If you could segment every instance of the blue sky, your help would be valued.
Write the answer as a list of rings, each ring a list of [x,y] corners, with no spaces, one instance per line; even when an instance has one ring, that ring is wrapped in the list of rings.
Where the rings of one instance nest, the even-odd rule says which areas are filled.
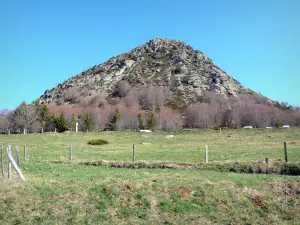
[[[12,0],[1,1],[0,8],[0,75],[1,79],[0,94],[0,108],[14,108],[23,100],[30,102],[42,95],[44,91],[96,64],[104,62],[113,56],[118,55],[157,37],[163,37],[180,40],[203,52],[208,56],[220,67],[247,87],[278,101],[286,101],[294,105],[300,105],[300,5],[300,0],[254,0],[250,1],[232,0],[187,0],[183,1],[175,0],[114,1],[86,0],[82,1],[56,0]]]

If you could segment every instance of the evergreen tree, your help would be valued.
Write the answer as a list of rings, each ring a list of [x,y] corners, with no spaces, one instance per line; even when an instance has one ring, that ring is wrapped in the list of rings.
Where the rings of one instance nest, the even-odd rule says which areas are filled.
[[[153,113],[152,111],[147,122],[147,127],[146,125],[147,129],[155,130],[154,129],[155,127],[157,122],[156,119],[154,111]]]
[[[75,131],[76,129],[76,119],[74,113],[71,118],[70,125],[70,129],[71,131]]]
[[[85,129],[85,131],[92,131],[93,127],[93,122],[91,116],[88,114],[86,114],[83,118],[83,122]]]
[[[59,131],[60,133],[68,130],[68,124],[63,114],[60,115],[60,116],[55,119],[55,122],[58,133]]]
[[[37,111],[39,122],[40,122],[43,129],[44,129],[55,126],[55,119],[56,119],[54,115],[52,114],[51,116],[49,109],[47,105],[39,105],[35,107],[37,107]]]
[[[141,129],[145,129],[144,121],[143,117],[141,113],[138,113],[138,115],[139,129],[143,130]]]
[[[111,119],[106,125],[105,129],[103,130],[107,130],[114,131],[116,130],[116,126],[117,122],[121,119],[121,115],[118,109],[118,107],[115,111],[115,113]]]

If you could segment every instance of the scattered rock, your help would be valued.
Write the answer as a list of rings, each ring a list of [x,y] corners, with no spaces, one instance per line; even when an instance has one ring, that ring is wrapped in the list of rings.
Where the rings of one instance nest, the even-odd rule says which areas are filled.
[[[174,135],[167,135],[166,134],[165,139],[170,139],[174,138]]]

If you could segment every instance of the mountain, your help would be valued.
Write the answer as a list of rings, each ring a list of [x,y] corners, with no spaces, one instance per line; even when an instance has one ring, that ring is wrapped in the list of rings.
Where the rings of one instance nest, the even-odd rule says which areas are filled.
[[[186,103],[194,102],[202,96],[204,92],[210,91],[222,95],[227,98],[234,97],[241,95],[252,95],[256,93],[244,87],[237,81],[213,63],[211,59],[206,56],[199,50],[195,50],[190,46],[180,41],[161,38],[156,38],[128,52],[112,58],[102,64],[96,65],[89,69],[67,80],[50,90],[46,90],[44,94],[38,99],[38,103],[42,104],[47,103],[66,103],[73,104],[77,101],[71,101],[66,95],[72,91],[77,93],[76,98],[80,96],[88,96],[94,93],[102,93],[107,97],[115,97],[117,84],[121,81],[125,81],[129,83],[131,88],[137,89],[142,86],[147,85],[160,86],[168,88],[174,95],[179,97]]]

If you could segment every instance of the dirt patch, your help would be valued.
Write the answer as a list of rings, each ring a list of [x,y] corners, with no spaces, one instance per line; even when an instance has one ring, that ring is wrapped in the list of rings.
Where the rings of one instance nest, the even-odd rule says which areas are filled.
[[[287,196],[293,197],[294,196],[299,194],[300,196],[300,182],[299,184],[293,183],[295,184],[289,184],[285,187],[283,189],[283,193]]]
[[[246,193],[253,196],[254,195],[260,195],[259,191],[257,191],[257,190],[246,187],[244,187],[241,191],[241,192]]]
[[[151,195],[150,200],[150,210],[152,215],[157,216],[158,216],[157,207],[157,198],[153,195]]]
[[[55,200],[56,198],[56,196],[54,195],[49,195],[48,199],[51,200]]]
[[[177,194],[181,195],[184,201],[185,200],[186,201],[190,199],[190,197],[188,193],[183,187],[180,187],[175,190]]]
[[[260,209],[265,208],[265,204],[262,197],[259,195],[255,194],[251,196],[252,202],[255,208]]]
[[[106,195],[110,194],[111,191],[110,191],[109,187],[105,186],[104,189],[105,194],[108,194]]]
[[[228,206],[223,203],[221,203],[220,206],[220,210],[224,213],[228,212]]]

